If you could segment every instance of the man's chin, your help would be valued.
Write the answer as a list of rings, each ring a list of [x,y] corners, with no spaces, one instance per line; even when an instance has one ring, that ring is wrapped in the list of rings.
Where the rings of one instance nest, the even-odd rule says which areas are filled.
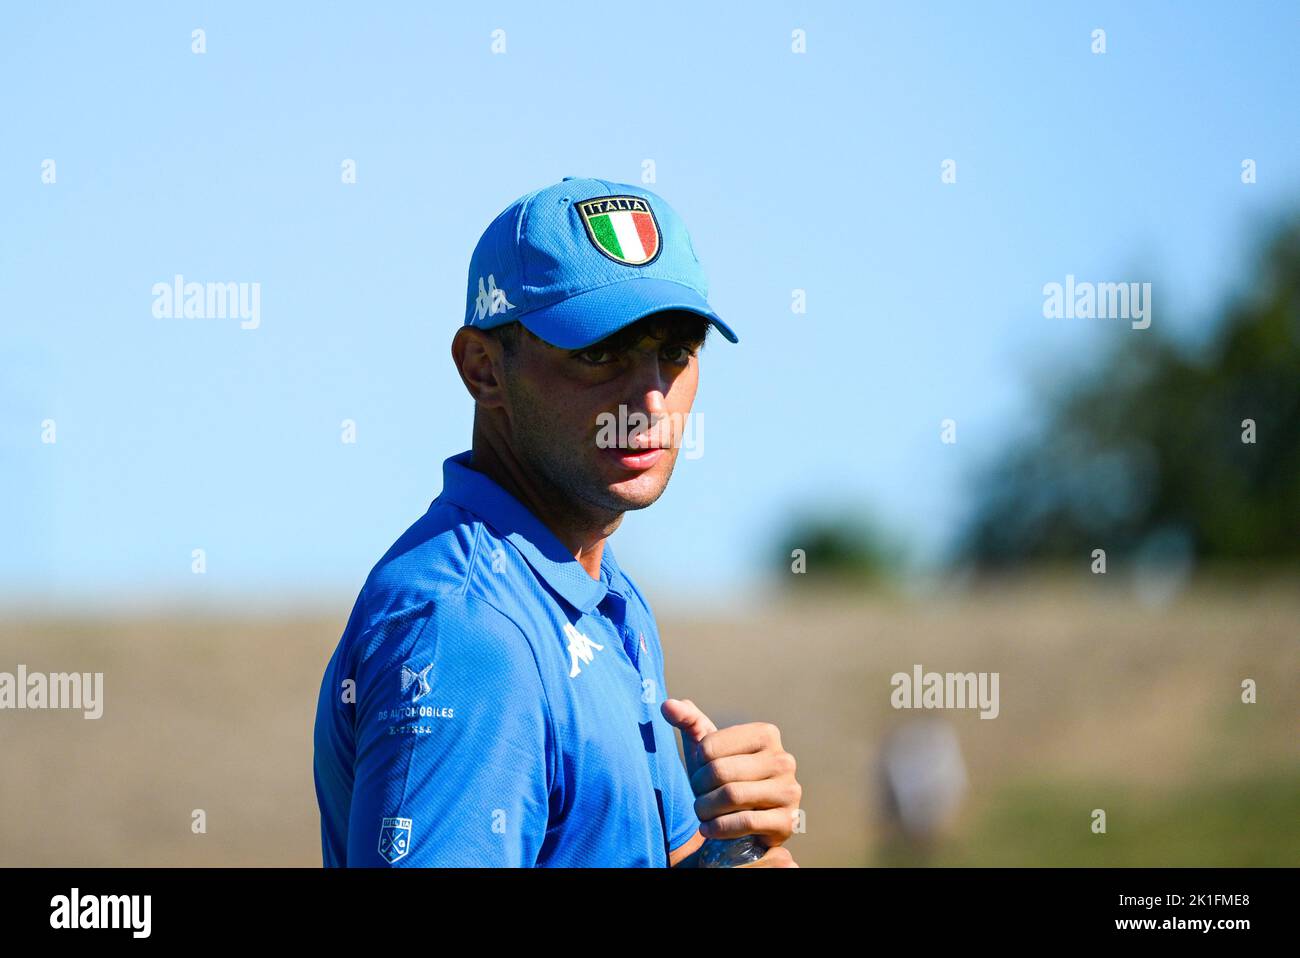
[[[641,476],[635,476],[620,482],[612,483],[606,487],[607,496],[619,502],[625,511],[643,509],[651,505],[661,497],[666,488],[667,479],[648,473]]]
[[[621,509],[628,511],[643,509],[649,506],[659,499],[665,490],[672,471],[672,461],[668,460],[640,473],[631,473],[622,478],[607,479],[606,494],[610,499],[619,503]]]

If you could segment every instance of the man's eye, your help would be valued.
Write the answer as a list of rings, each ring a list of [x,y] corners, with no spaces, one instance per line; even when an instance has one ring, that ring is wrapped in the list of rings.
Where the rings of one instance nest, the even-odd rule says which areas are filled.
[[[613,353],[607,350],[589,350],[579,354],[579,357],[591,365],[604,365],[613,360]]]
[[[683,365],[688,364],[693,352],[688,346],[680,345],[669,347],[665,350],[665,357],[668,361]]]

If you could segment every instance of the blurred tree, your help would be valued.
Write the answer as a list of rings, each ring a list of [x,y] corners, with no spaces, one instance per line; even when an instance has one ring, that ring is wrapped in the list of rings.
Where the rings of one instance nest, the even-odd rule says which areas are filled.
[[[901,546],[864,511],[850,508],[798,513],[789,519],[777,539],[775,572],[787,586],[803,581],[840,586],[884,583],[896,574],[904,556]],[[802,573],[795,575],[796,549],[802,552]]]
[[[979,476],[979,504],[959,539],[959,557],[985,567],[1014,566],[1032,558],[1086,558],[1093,548],[1106,548],[1108,556],[1185,553],[1186,558],[1274,559],[1300,556],[1300,219],[1280,226],[1267,244],[1247,295],[1227,305],[1205,350],[1189,355],[1159,331],[1159,317],[1149,329],[1122,336],[1094,374],[1069,381],[1045,399],[1047,414],[1040,429]],[[1243,420],[1255,421],[1255,443],[1243,442]]]

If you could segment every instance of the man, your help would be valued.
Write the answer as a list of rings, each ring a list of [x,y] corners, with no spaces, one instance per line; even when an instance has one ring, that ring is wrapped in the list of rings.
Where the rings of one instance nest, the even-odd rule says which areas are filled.
[[[466,317],[451,346],[454,363],[475,404],[472,449],[445,460],[443,492],[374,566],[322,681],[315,726],[315,774],[325,866],[691,866],[704,839],[756,834],[769,848],[757,866],[794,866],[786,848],[801,791],[775,725],[753,722],[720,730],[689,700],[666,699],[661,641],[650,607],[607,543],[625,512],[652,505],[667,487],[698,382],[698,353],[712,323],[733,343],[738,338],[707,304],[705,279],[682,222],[660,197],[636,186],[570,177],[518,199],[489,225],[471,259]],[[688,765],[679,761],[673,727],[682,731]],[[670,529],[663,531],[663,548],[676,548]]]

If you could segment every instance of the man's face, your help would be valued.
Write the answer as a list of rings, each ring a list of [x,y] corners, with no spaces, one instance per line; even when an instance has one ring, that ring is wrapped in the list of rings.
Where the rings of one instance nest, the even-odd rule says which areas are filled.
[[[506,384],[515,453],[524,464],[574,500],[616,512],[646,508],[661,496],[671,475],[698,385],[698,352],[707,330],[707,320],[690,313],[664,312],[646,318],[595,345],[577,350],[554,348],[521,327],[515,356],[508,358]]]

